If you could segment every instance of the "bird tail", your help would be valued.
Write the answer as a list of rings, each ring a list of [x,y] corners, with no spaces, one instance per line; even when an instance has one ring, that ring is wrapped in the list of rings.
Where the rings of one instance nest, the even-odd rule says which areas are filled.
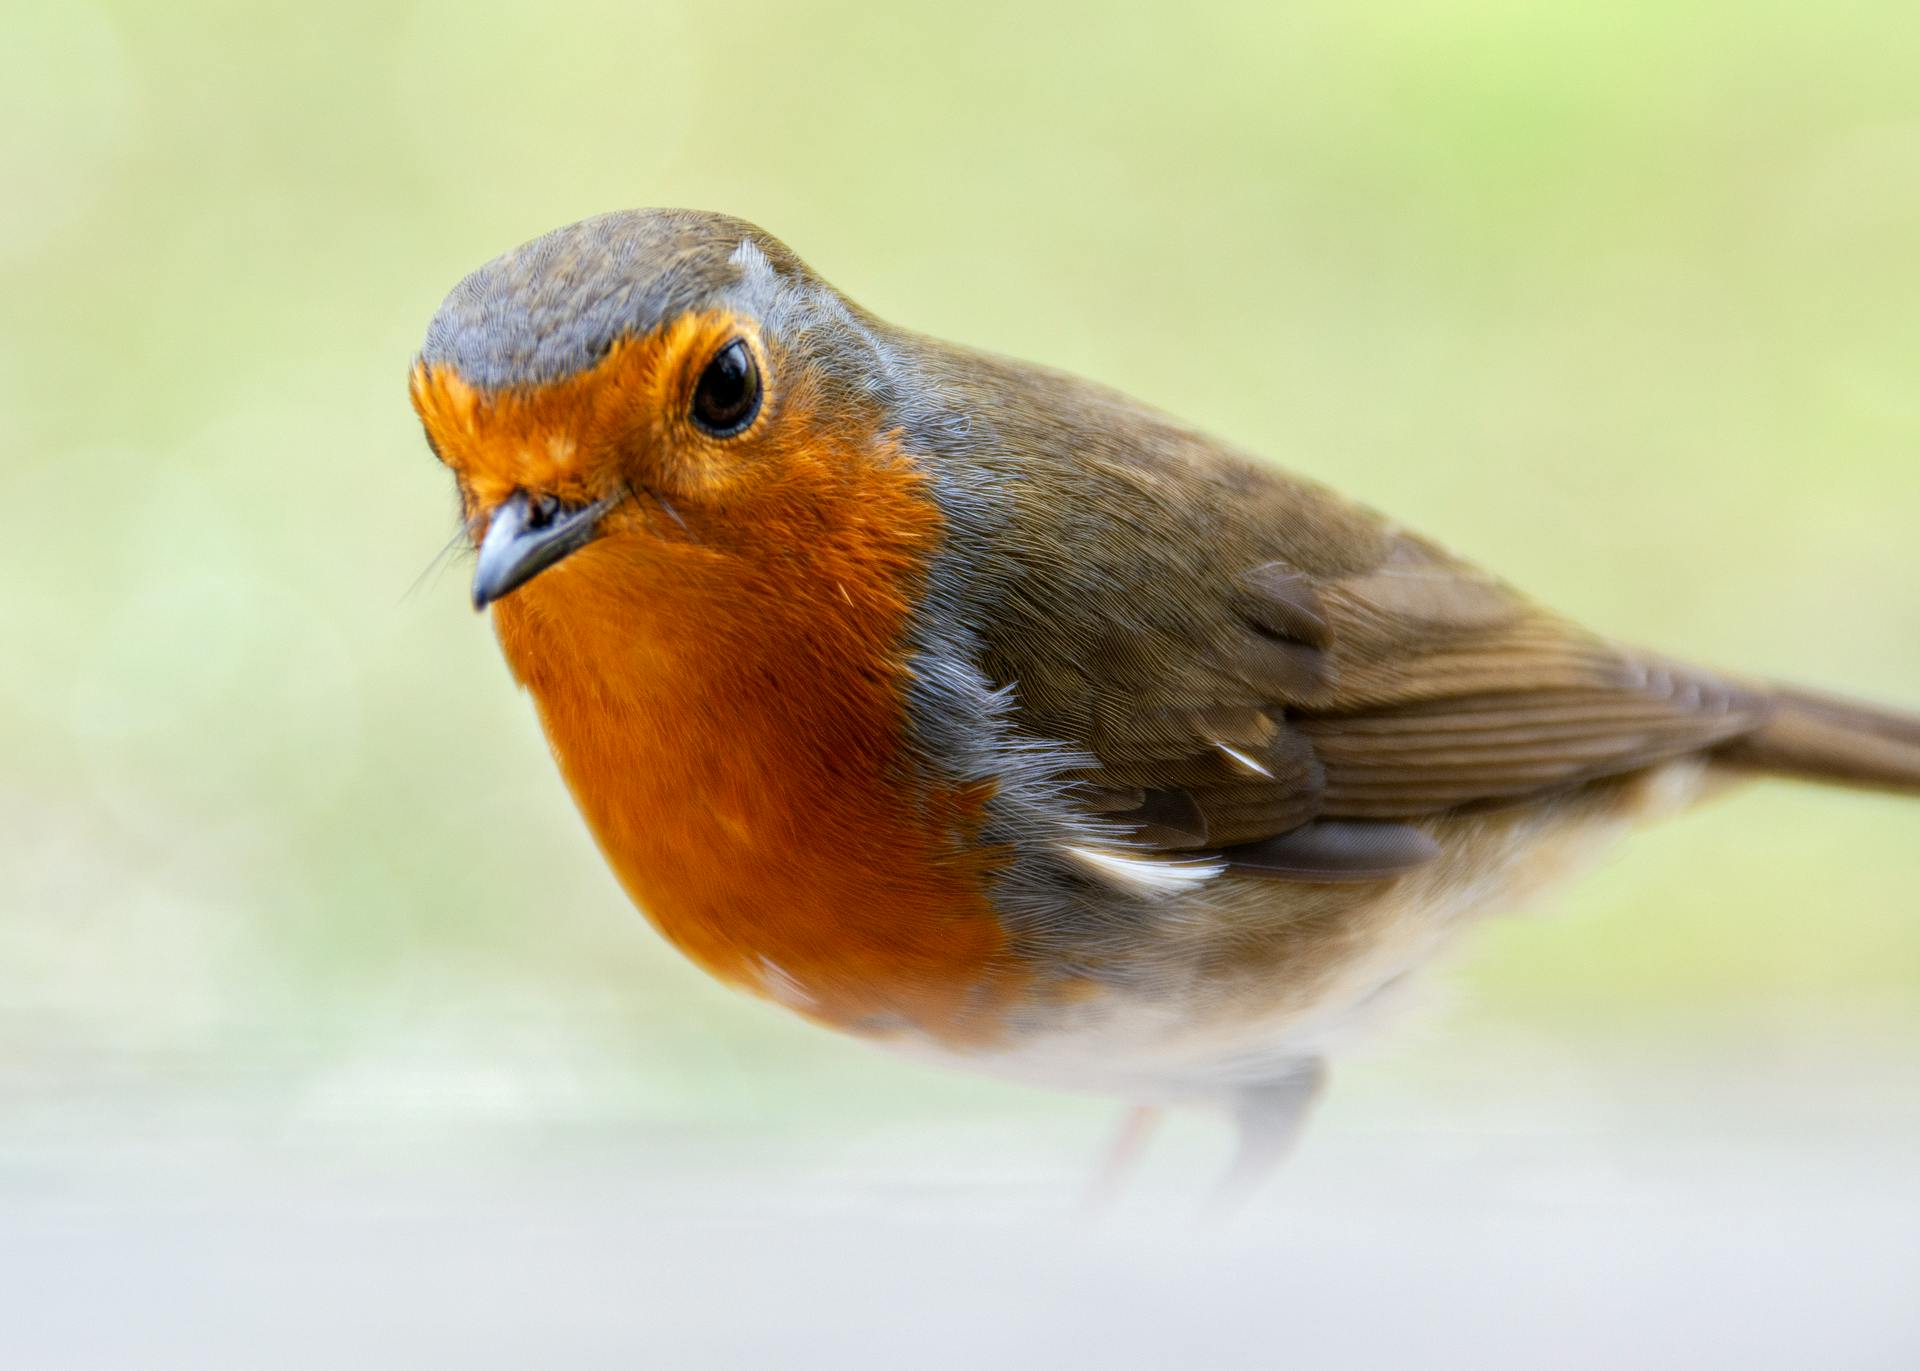
[[[1772,709],[1760,728],[1726,745],[1714,755],[1732,766],[1813,781],[1920,795],[1920,716],[1784,687],[1771,693]]]

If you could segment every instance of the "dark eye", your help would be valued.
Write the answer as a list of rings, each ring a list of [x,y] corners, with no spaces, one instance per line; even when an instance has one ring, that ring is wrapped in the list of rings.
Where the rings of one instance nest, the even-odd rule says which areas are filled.
[[[692,401],[691,414],[697,425],[712,436],[725,437],[738,433],[750,425],[758,410],[761,398],[760,376],[754,357],[744,340],[736,339],[721,349],[709,363],[699,379]]]

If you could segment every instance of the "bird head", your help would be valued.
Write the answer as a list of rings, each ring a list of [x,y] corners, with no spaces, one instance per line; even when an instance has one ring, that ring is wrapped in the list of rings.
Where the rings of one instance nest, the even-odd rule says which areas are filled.
[[[689,538],[710,543],[747,530],[764,539],[794,525],[770,507],[804,502],[808,489],[846,478],[880,424],[868,369],[847,356],[876,325],[841,299],[776,239],[734,218],[690,211],[648,210],[604,215],[554,231],[481,267],[453,289],[431,324],[411,377],[412,398],[435,454],[454,472],[478,552],[472,599],[481,608],[595,544],[614,544],[631,557]]]

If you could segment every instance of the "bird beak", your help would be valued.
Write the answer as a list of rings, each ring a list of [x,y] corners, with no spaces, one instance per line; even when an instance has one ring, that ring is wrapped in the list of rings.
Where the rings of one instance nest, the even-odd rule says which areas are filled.
[[[479,548],[472,588],[473,607],[479,611],[592,541],[598,534],[599,520],[618,502],[607,499],[583,506],[566,506],[548,496],[532,497],[522,490],[496,506]]]

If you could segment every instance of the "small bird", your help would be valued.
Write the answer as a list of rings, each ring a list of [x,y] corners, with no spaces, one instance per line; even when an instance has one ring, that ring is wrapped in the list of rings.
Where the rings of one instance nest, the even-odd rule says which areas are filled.
[[[1113,1163],[1130,1158],[1163,1105],[1223,1105],[1240,1129],[1225,1189],[1242,1193],[1285,1155],[1322,1084],[1327,1052],[1478,915],[1536,892],[1631,826],[1740,777],[1764,773],[1920,794],[1920,718],[1706,671],[1595,637],[1397,523],[1096,384],[892,327],[844,298],[765,231],[718,213],[648,209],[604,215],[551,232],[481,267],[456,286],[431,322],[410,383],[431,450],[453,472],[478,558],[471,591],[538,714],[559,767],[612,870],[662,934],[711,975],[847,1033],[967,1068],[1133,1102]]]

